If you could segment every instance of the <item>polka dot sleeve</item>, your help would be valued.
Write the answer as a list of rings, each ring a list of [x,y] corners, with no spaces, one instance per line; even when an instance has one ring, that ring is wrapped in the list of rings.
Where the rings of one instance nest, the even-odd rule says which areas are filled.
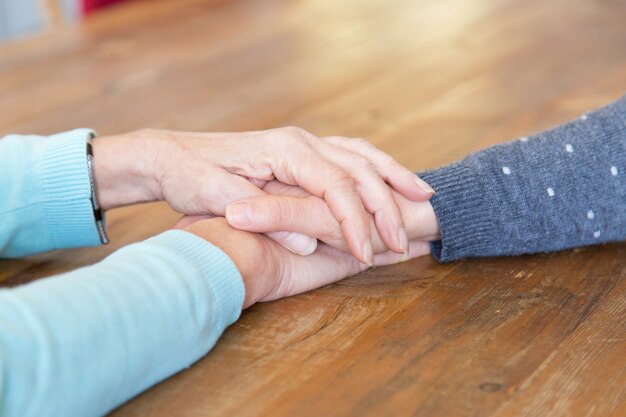
[[[515,255],[550,251],[626,239],[626,95],[619,100],[594,112],[590,112],[571,122],[548,131],[489,148],[448,166],[418,174],[438,191],[432,201],[441,229],[442,239],[432,243],[433,254],[439,260],[445,262],[468,257]]]

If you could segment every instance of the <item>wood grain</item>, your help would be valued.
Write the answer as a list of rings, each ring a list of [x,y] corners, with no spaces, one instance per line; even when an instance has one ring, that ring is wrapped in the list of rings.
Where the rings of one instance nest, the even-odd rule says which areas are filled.
[[[248,130],[295,124],[321,135],[336,134],[367,138],[414,171],[445,164],[481,148],[552,126],[618,97],[626,91],[626,4],[621,0],[474,0],[349,0],[143,1],[113,6],[78,26],[59,27],[46,36],[0,47],[0,132],[49,133],[86,125],[106,134],[147,127],[193,130]],[[162,383],[116,410],[114,416],[621,416],[626,415],[626,246],[621,243],[545,255],[464,261],[442,266],[426,257],[400,265],[377,269],[303,295],[252,307],[224,335],[213,351],[191,368]],[[94,262],[122,246],[170,228],[178,216],[161,203],[115,210],[109,213],[110,246],[45,254],[22,260],[0,261],[0,279],[4,286],[17,285]]]

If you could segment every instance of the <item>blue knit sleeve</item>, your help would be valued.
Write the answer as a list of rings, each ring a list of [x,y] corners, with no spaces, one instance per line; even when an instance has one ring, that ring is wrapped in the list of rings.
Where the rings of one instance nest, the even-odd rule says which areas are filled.
[[[227,326],[239,318],[244,298],[244,283],[234,264],[223,251],[193,234],[175,230],[118,250],[100,263],[13,289],[0,290],[0,415],[8,417],[76,417],[100,416],[163,379],[189,366],[207,353]]]
[[[50,250],[82,246],[94,246],[100,244],[100,237],[96,225],[91,202],[91,188],[87,163],[87,140],[92,131],[84,128],[46,137],[31,135],[8,135],[0,140],[0,258],[17,257]]]
[[[466,257],[513,255],[552,251],[581,246],[626,239],[626,96],[616,102],[551,130],[486,149],[448,166],[417,174],[436,189],[437,193],[431,201],[439,222],[442,238],[432,245],[433,255],[440,261],[450,261]]]

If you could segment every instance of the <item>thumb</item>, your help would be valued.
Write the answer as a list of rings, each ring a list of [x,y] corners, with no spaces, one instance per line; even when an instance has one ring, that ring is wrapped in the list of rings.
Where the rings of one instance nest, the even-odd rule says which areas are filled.
[[[309,228],[300,228],[302,216],[306,213],[305,207],[299,205],[301,199],[278,196],[266,196],[247,199],[230,204],[226,207],[225,214],[226,219],[232,227],[242,230],[260,233],[266,233],[271,238],[292,252],[305,256],[314,252],[317,246],[317,239],[307,232],[313,230]]]
[[[269,195],[256,185],[265,185],[265,182],[261,182],[257,180],[253,181],[233,174],[228,174],[223,180],[228,186],[221,194],[218,198],[213,198],[212,203],[217,206],[212,208],[212,211],[219,214],[224,214],[228,219],[228,207],[238,204],[236,201],[247,198],[262,198]],[[317,246],[317,239],[298,233],[293,233],[282,231],[287,229],[276,229],[272,233],[268,233],[267,236],[274,240],[282,246],[292,252],[299,255],[305,256],[314,252]],[[255,231],[255,230],[246,229],[239,227],[240,230]],[[238,227],[231,224],[232,227]]]
[[[320,239],[324,239],[330,235],[340,233],[338,224],[329,209],[324,200],[314,197],[296,197],[280,195],[267,195],[259,197],[244,199],[228,206],[226,210],[226,218],[231,226],[243,230],[260,233],[275,232],[284,230],[299,233]]]
[[[317,248],[317,239],[299,233],[283,231],[275,232],[266,233],[266,235],[287,249],[294,253],[303,256],[311,255]]]

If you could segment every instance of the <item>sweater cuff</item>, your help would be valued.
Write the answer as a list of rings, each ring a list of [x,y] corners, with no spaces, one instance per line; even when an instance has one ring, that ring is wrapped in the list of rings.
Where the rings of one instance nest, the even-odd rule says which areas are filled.
[[[486,191],[483,184],[480,180],[480,174],[467,161],[463,160],[445,167],[417,174],[436,190],[436,194],[430,200],[438,220],[442,240],[431,242],[432,255],[440,262],[448,262],[467,257],[476,256],[484,252],[492,238],[494,231],[494,226],[491,220],[490,209],[485,200]]]
[[[218,318],[217,322],[222,330],[236,321],[239,317],[243,306],[245,291],[243,280],[233,261],[220,249],[203,239],[191,233],[180,230],[171,230],[149,239],[144,242],[166,247],[183,259],[195,266],[206,281],[214,301],[212,314]]]
[[[97,227],[91,200],[91,186],[87,158],[87,141],[94,132],[88,129],[78,129],[50,136],[44,140],[42,155],[42,180],[44,196],[44,208],[47,226],[55,249],[88,246],[96,246],[101,244],[100,236]]]

